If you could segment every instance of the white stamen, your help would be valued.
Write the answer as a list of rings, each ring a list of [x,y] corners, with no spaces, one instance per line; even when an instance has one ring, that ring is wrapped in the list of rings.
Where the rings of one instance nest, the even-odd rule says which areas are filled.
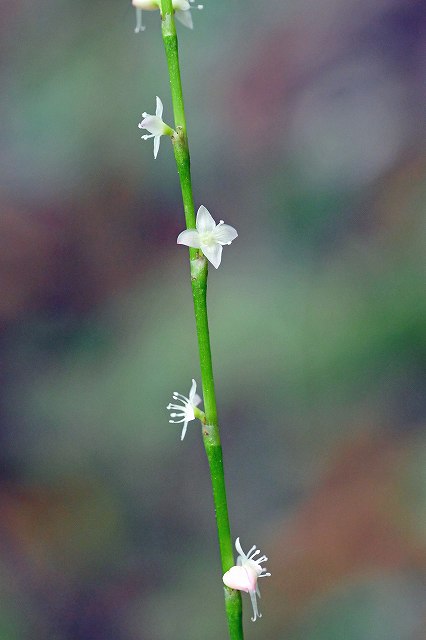
[[[184,402],[185,403],[186,403],[190,400],[187,397],[177,392],[174,392],[173,396],[174,398]]]
[[[145,30],[145,26],[143,26],[142,21],[142,9],[138,8],[136,8],[136,24],[135,33],[138,33]]]

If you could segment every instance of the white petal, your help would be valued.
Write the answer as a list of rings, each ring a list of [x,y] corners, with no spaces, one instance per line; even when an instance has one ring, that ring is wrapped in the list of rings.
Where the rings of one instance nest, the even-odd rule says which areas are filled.
[[[181,435],[181,440],[182,442],[184,438],[187,430],[188,422],[189,421],[185,421],[184,424]]]
[[[154,139],[154,157],[156,160],[156,156],[157,157],[160,145],[160,140],[161,140],[160,136],[155,136]]]
[[[185,407],[185,420],[188,422],[195,420],[194,409],[194,408],[189,402]]]
[[[192,379],[192,385],[189,394],[189,402],[192,406],[193,404],[193,399],[196,394],[196,389],[197,385],[195,379]]]
[[[213,232],[213,237],[214,235],[215,240],[221,244],[229,244],[239,236],[235,228],[229,225],[225,224],[221,224],[216,227]]]
[[[188,10],[183,11],[179,10],[175,10],[175,16],[178,21],[186,27],[190,29],[193,29],[193,22],[191,12]]]
[[[163,110],[163,104],[161,100],[157,95],[156,97],[156,116],[161,119],[162,118]]]
[[[220,266],[223,248],[220,244],[216,244],[212,246],[209,246],[202,243],[201,248],[203,252],[206,257],[216,269]]]
[[[213,231],[216,227],[216,223],[209,212],[205,206],[201,205],[198,210],[196,218],[196,226],[198,233],[202,234]]]
[[[240,556],[246,558],[246,556],[242,549],[239,538],[238,536],[235,542],[235,547],[237,551]]]
[[[159,136],[164,134],[166,126],[162,119],[156,116],[152,115],[148,115],[148,116],[144,118],[140,124],[140,128],[146,129],[151,133]]]
[[[177,239],[177,243],[180,244],[195,248],[200,248],[200,240],[199,235],[197,231],[193,229],[189,229],[181,232]]]

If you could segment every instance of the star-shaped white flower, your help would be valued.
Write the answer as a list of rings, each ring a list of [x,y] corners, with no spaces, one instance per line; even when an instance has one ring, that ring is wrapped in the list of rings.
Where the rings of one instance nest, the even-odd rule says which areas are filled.
[[[222,219],[216,226],[215,221],[205,206],[201,205],[198,210],[196,218],[196,229],[188,229],[180,233],[177,239],[177,243],[191,247],[201,249],[208,260],[212,263],[215,268],[218,268],[221,262],[223,245],[230,245],[238,235],[237,231],[232,226],[225,224]]]
[[[223,583],[230,588],[240,590],[249,593],[253,609],[253,617],[250,619],[254,622],[258,618],[262,617],[258,609],[256,595],[260,597],[260,592],[257,582],[258,578],[271,576],[261,564],[269,559],[265,555],[261,556],[257,559],[253,559],[260,553],[255,544],[246,555],[242,549],[239,538],[237,538],[235,544],[236,549],[239,554],[237,561],[237,565],[230,568],[223,576]]]
[[[184,439],[187,429],[188,423],[196,418],[195,413],[196,411],[200,412],[195,408],[201,403],[201,397],[196,392],[196,381],[192,378],[192,385],[189,394],[189,398],[177,392],[173,392],[172,399],[182,404],[181,405],[169,403],[166,410],[177,410],[179,413],[173,412],[169,413],[171,418],[178,418],[177,420],[171,419],[168,422],[178,424],[183,422],[183,426],[181,436],[181,440]]]
[[[172,128],[162,121],[163,105],[161,100],[157,95],[156,100],[156,111],[155,115],[151,115],[145,112],[141,114],[143,119],[138,125],[139,128],[149,130],[150,135],[146,134],[142,136],[143,141],[154,137],[154,158],[158,157],[157,156],[160,144],[160,139],[162,135],[167,135],[172,136],[174,132]]]
[[[191,29],[193,28],[192,16],[189,10],[195,8],[202,9],[203,5],[197,5],[193,7],[191,6],[196,0],[172,0],[172,5],[175,12],[176,19],[180,21],[185,26]],[[142,23],[142,11],[154,11],[160,9],[160,0],[132,0],[132,4],[136,9],[136,23],[135,34],[145,30],[145,28]]]

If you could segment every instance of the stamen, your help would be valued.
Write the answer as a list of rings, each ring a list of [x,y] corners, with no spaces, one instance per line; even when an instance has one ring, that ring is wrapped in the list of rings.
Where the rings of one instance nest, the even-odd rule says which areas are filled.
[[[189,403],[189,399],[183,395],[177,392],[174,392],[172,396],[174,399],[178,399],[185,402],[185,403]]]
[[[253,545],[250,549],[248,553],[247,554],[247,558],[249,559],[251,554],[255,549],[256,551],[256,545]]]
[[[138,33],[145,30],[145,26],[143,26],[142,21],[142,9],[138,8],[136,8],[136,24],[135,33]]]
[[[262,617],[260,613],[259,612],[257,605],[256,595],[255,591],[249,591],[249,593],[253,609],[253,612],[254,616],[250,619],[254,622],[256,621],[257,617],[260,618]]]

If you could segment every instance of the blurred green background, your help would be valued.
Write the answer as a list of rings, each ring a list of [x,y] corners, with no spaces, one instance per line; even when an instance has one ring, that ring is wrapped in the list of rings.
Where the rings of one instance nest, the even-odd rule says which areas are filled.
[[[425,638],[426,498],[426,418],[425,177],[426,4],[419,0],[206,0],[204,11],[194,11],[194,32],[178,25],[196,201],[239,230],[239,239],[225,251],[221,268],[210,272],[209,294],[211,330],[233,535],[240,536],[244,549],[255,543],[268,555],[272,577],[262,582],[261,620],[252,625],[248,600],[244,595],[247,640],[421,640]],[[142,142],[137,126],[142,111],[153,112],[156,94],[163,99],[165,120],[173,118],[157,13],[144,14],[146,31],[136,37],[131,3],[114,0],[16,0],[0,3],[0,75],[2,91],[0,138],[0,512],[0,640],[216,640],[227,637],[208,468],[197,429],[192,422],[183,444],[165,409],[175,389],[187,393],[192,376],[199,380],[187,251],[174,243],[184,224],[179,187],[170,144],[165,139],[154,163],[151,142]]]

